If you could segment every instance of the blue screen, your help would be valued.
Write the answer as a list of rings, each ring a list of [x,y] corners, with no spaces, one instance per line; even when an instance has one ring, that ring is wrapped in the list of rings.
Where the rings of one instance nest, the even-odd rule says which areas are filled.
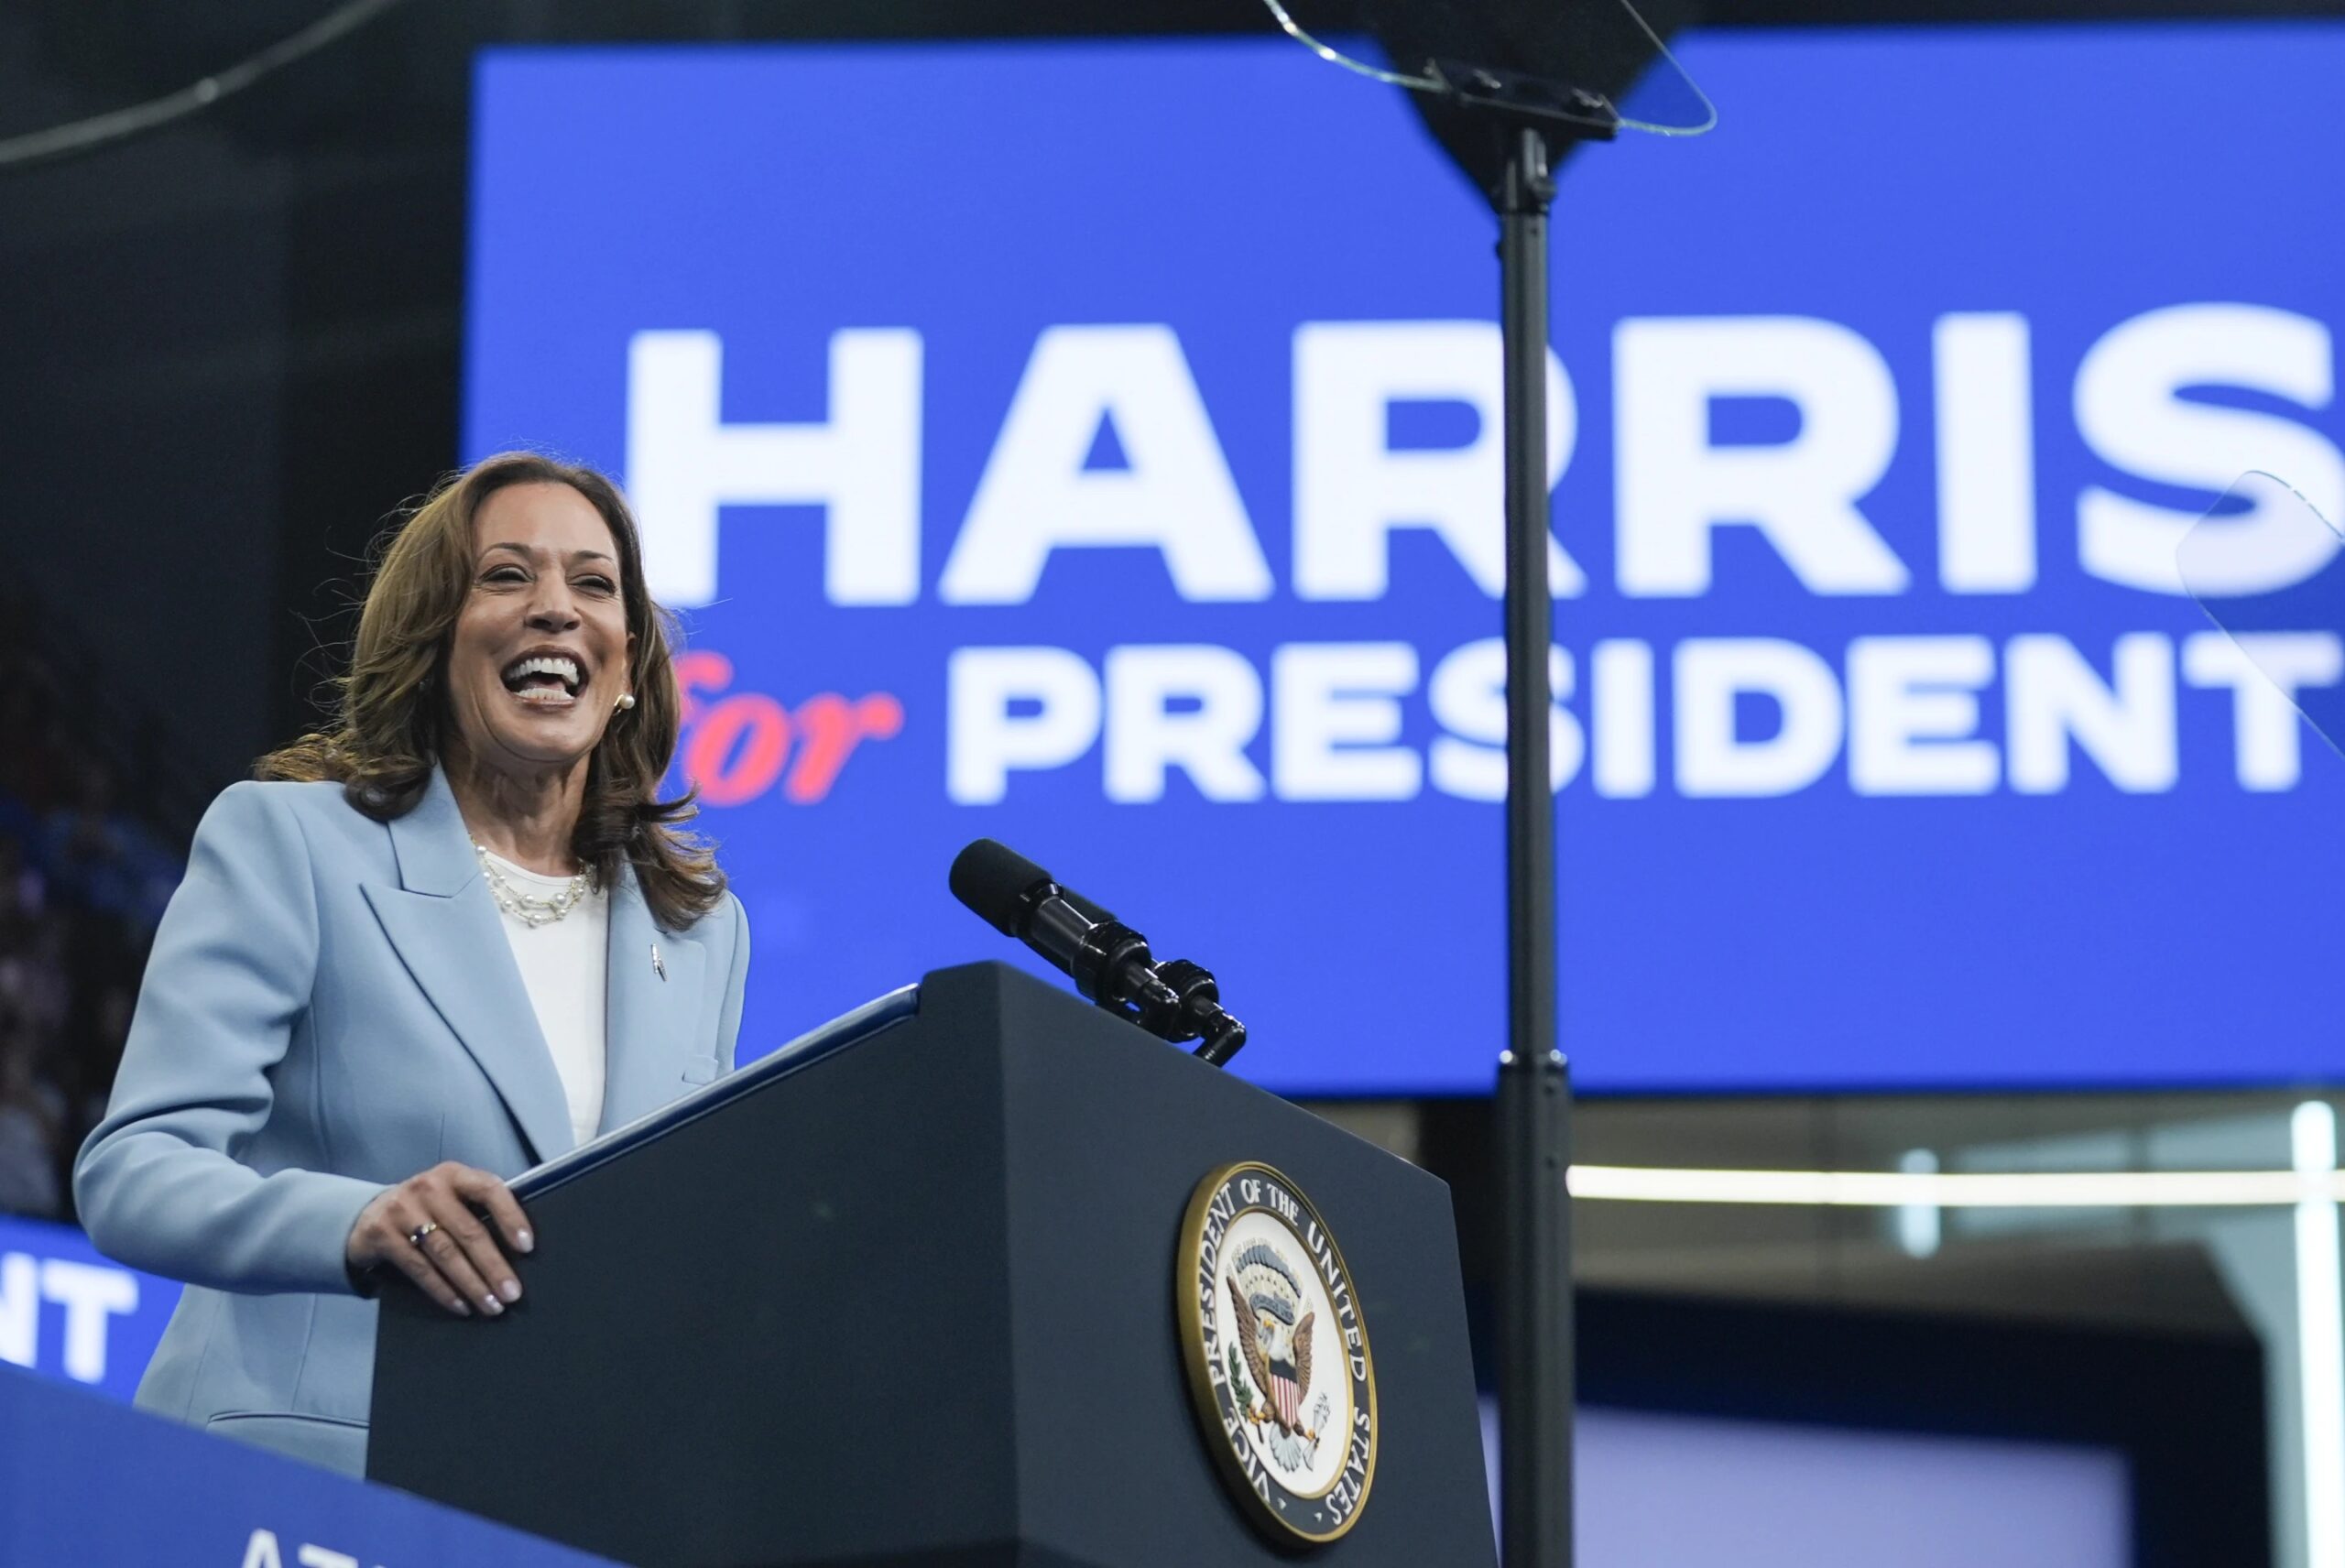
[[[998,837],[1220,980],[1254,1037],[1238,1069],[1282,1092],[1336,1094],[1484,1093],[1505,1040],[1497,225],[1402,96],[1270,38],[1185,42],[492,51],[478,65],[464,455],[530,445],[621,473],[643,519],[652,585],[689,628],[682,757],[755,931],[745,1057],[936,965],[1009,953],[946,894],[944,868],[969,838]],[[1700,35],[1680,51],[1722,115],[1712,136],[1584,147],[1565,165],[1555,205],[1553,339],[1561,1035],[1582,1087],[1602,1092],[2257,1083],[2337,1077],[2345,983],[2325,941],[2345,871],[2345,775],[2178,587],[2174,542],[2242,469],[2275,471],[2335,517],[2345,492],[2334,384],[2345,135],[2329,107],[2345,29],[2299,25]],[[2340,680],[2336,628],[2305,626],[2296,670],[2307,689]]]
[[[179,1301],[182,1287],[174,1281],[119,1266],[101,1256],[80,1230],[42,1221],[0,1216],[0,1361],[93,1387],[118,1399],[130,1400]]]

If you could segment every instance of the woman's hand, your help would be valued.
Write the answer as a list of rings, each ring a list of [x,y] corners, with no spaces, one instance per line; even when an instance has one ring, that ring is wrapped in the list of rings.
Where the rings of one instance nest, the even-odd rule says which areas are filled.
[[[456,1315],[471,1315],[475,1309],[493,1317],[520,1297],[521,1288],[488,1225],[476,1214],[475,1208],[486,1210],[505,1241],[518,1253],[530,1252],[534,1244],[522,1210],[503,1181],[486,1171],[448,1160],[384,1191],[363,1210],[345,1245],[346,1260],[354,1271],[387,1264],[407,1274],[426,1294]]]

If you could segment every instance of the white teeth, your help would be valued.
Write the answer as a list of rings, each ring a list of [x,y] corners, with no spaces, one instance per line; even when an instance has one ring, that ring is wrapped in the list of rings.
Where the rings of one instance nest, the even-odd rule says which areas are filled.
[[[576,661],[564,657],[537,656],[521,660],[507,668],[503,678],[508,682],[525,678],[533,674],[551,674],[562,680],[573,690],[581,681],[580,669]]]

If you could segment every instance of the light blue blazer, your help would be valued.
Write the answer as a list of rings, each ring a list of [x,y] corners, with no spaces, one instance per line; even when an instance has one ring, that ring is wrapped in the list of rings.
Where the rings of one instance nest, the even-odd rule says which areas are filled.
[[[106,1117],[81,1149],[74,1178],[80,1214],[97,1247],[118,1261],[190,1283],[137,1391],[139,1406],[353,1475],[363,1474],[377,1306],[354,1290],[344,1247],[360,1212],[382,1189],[447,1160],[511,1177],[573,1145],[563,1090],[446,779],[437,771],[419,806],[387,825],[364,816],[330,783],[237,783],[220,795],[198,827],[186,876],[160,921]],[[750,948],[742,907],[733,896],[685,932],[657,929],[631,873],[611,890],[604,1128],[644,1116],[731,1067]]]

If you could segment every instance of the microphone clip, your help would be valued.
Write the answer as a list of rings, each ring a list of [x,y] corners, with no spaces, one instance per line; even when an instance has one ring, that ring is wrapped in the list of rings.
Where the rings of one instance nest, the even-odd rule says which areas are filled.
[[[1245,1045],[1247,1028],[1220,1006],[1217,985],[1213,974],[1186,959],[1174,959],[1154,966],[1153,975],[1177,1003],[1177,1010],[1160,1027],[1142,1018],[1142,1027],[1172,1042],[1201,1037],[1202,1042],[1193,1053],[1213,1065],[1223,1066]]]
[[[1246,1043],[1247,1028],[1221,1007],[1216,981],[1211,973],[1187,959],[1155,963],[1145,938],[1104,909],[1055,881],[1047,872],[994,841],[980,838],[957,856],[949,880],[955,897],[1005,934],[1022,942],[1073,978],[1080,996],[1170,1043],[1201,1040],[1194,1053],[1216,1067],[1223,1065]]]
[[[1220,1006],[1217,983],[1211,973],[1185,958],[1156,964],[1145,938],[1102,909],[1052,881],[1031,887],[1024,897],[1029,925],[1056,926],[1071,954],[1067,968],[1081,996],[1168,1042],[1202,1041],[1194,1053],[1213,1065],[1224,1065],[1246,1042],[1247,1028]]]

